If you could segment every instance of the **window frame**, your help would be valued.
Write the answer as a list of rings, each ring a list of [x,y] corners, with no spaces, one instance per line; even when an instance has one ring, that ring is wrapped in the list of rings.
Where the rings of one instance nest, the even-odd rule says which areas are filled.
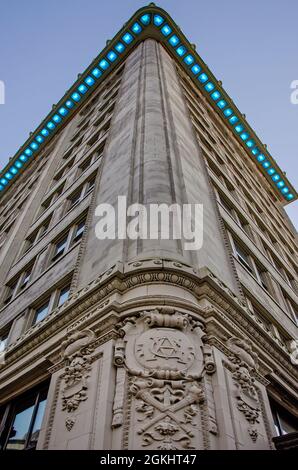
[[[53,243],[53,253],[51,258],[51,262],[53,262],[57,260],[67,252],[69,243],[68,244],[69,238],[70,230],[69,230],[62,235]],[[57,248],[59,244],[60,244],[63,243],[63,249],[59,251],[57,251]]]
[[[48,300],[46,300],[41,303],[40,302],[40,306],[34,309],[34,315],[31,324],[32,327],[41,321],[42,321],[47,317],[51,310],[51,302],[52,294],[45,298]],[[45,316],[41,319],[37,321],[38,313],[39,315],[38,311],[41,310],[41,314],[42,310],[41,309],[46,305],[47,306],[47,310]]]
[[[3,302],[4,305],[6,305],[10,303],[13,299],[15,296],[17,292],[20,279],[20,276],[19,276],[15,278],[16,279],[12,282],[12,286],[10,285],[11,281],[6,286]]]
[[[64,304],[59,305],[59,298],[61,293],[64,289],[68,288],[70,293],[72,277],[68,277],[61,281],[58,286],[57,286],[51,291],[46,295],[42,296],[44,300],[40,300],[39,303],[35,302],[30,310],[31,312],[28,319],[28,324],[29,328],[43,320],[55,309]],[[38,321],[36,321],[37,316],[37,312],[44,304],[48,304],[47,312],[44,318]]]
[[[71,241],[71,245],[75,244],[76,243],[81,240],[84,235],[86,228],[86,217],[85,217],[81,219],[74,225],[73,230],[73,235]],[[84,224],[84,228],[82,232],[81,233],[80,237],[77,240],[77,233],[78,227],[82,224]]]
[[[288,409],[283,407],[280,403],[275,400],[270,396],[269,399],[270,407],[273,419],[275,429],[277,436],[284,436],[291,433],[284,432],[282,425],[280,412],[285,413],[285,415],[294,421],[296,421],[297,426],[292,426],[290,423],[290,426],[295,427],[297,428],[296,431],[298,431],[298,421],[297,417],[293,415],[292,414]]]
[[[32,414],[30,420],[26,437],[24,441],[24,446],[22,450],[35,450],[38,440],[37,438],[36,445],[30,445],[32,438],[32,434],[36,420],[40,403],[48,398],[49,386],[49,380],[20,395],[5,405],[3,416],[0,425],[0,450],[8,450],[7,445],[9,441],[12,428],[17,412],[18,407],[24,402],[32,397],[34,402]],[[45,414],[44,412],[41,422],[43,421]],[[42,424],[39,430],[42,429]]]
[[[233,242],[234,254],[237,259],[242,266],[255,277],[256,277],[254,270],[253,258],[251,256],[249,252],[249,251],[242,247],[242,245],[232,237]],[[248,258],[248,261],[242,256],[241,251]]]
[[[9,327],[6,327],[1,331],[0,336],[0,353],[4,352],[7,347],[10,334],[11,329],[11,325],[7,326]],[[4,347],[3,345],[4,343]]]
[[[31,248],[48,232],[51,222],[53,214],[52,212],[31,234],[27,236],[25,240],[24,241],[24,246],[22,251],[22,255],[24,255],[28,253]],[[30,245],[28,247],[28,243],[29,241]],[[30,240],[31,236],[33,240]]]
[[[62,287],[59,289],[58,289],[55,300],[55,304],[57,308],[61,307],[68,299],[70,294],[71,284],[71,282],[68,283],[68,284],[63,287]],[[67,289],[68,294],[66,300],[61,304],[60,305],[60,300],[62,292]]]

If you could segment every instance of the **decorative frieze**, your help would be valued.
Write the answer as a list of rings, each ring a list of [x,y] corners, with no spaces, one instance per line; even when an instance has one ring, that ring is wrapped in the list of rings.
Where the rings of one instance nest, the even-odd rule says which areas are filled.
[[[130,288],[149,283],[169,283],[190,290],[192,294],[205,295],[218,306],[218,313],[225,322],[229,322],[234,328],[248,332],[277,362],[289,372],[295,374],[296,370],[274,339],[269,340],[258,332],[259,325],[255,326],[249,310],[240,299],[215,276],[210,271],[204,270],[198,273],[183,265],[179,268],[174,265],[174,261],[157,260],[152,260],[152,265],[160,270],[142,272],[143,264],[147,263],[140,261],[135,269],[136,272],[130,273],[123,277],[124,266],[120,263],[108,270],[84,288],[76,292],[58,309],[49,314],[43,321],[38,323],[31,328],[14,343],[7,348],[6,355],[6,366],[34,348],[36,344],[35,337],[39,335],[39,344],[51,335],[56,333],[58,328],[68,325],[68,331],[72,331],[97,315],[99,310],[105,310],[109,305],[109,299],[102,300],[114,291],[126,292]],[[224,294],[229,298],[230,302],[219,293],[214,291],[211,284],[217,285]],[[205,315],[211,315],[215,307],[209,307],[210,313],[206,310]],[[89,309],[98,302],[99,306],[95,309]],[[166,263],[168,269],[163,269]],[[87,313],[80,317],[87,309]],[[219,309],[223,309],[224,315]],[[237,310],[241,308],[241,313]],[[120,277],[116,276],[118,272]],[[71,323],[75,319],[75,323]]]

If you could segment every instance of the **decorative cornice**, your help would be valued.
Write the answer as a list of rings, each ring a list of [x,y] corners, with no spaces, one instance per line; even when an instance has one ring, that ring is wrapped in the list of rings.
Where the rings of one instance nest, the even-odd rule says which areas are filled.
[[[224,90],[221,83],[215,77],[201,58],[197,53],[194,45],[190,44],[180,29],[168,14],[162,9],[152,4],[138,10],[112,40],[107,42],[107,46],[103,50],[60,100],[37,128],[9,162],[0,174],[0,196],[15,181],[17,176],[27,167],[30,162],[51,139],[69,120],[81,107],[96,88],[108,75],[140,42],[147,38],[153,38],[161,43],[183,68],[226,124],[269,182],[281,201],[285,204],[298,198],[297,193],[266,148],[246,121],[245,117],[238,109],[232,100]]]
[[[268,353],[274,362],[274,366],[278,366],[294,377],[296,372],[294,366],[290,363],[289,354],[255,322],[249,310],[241,299],[240,299],[215,276],[208,269],[203,269],[199,273],[190,267],[174,261],[164,260],[151,260],[151,270],[148,266],[148,260],[123,266],[118,263],[82,289],[71,295],[69,299],[59,308],[50,313],[45,319],[28,330],[6,349],[5,363],[2,368],[3,371],[27,355],[29,363],[31,359],[27,354],[64,329],[69,333],[78,329],[89,327],[96,321],[97,325],[95,329],[101,336],[107,334],[115,335],[114,326],[123,313],[159,303],[161,298],[153,296],[149,299],[136,299],[122,306],[108,298],[113,294],[119,292],[123,293],[140,285],[161,283],[170,284],[186,289],[199,299],[208,299],[209,307],[203,309],[201,305],[189,303],[186,308],[184,302],[179,302],[179,299],[168,299],[167,303],[171,305],[184,306],[188,311],[200,316],[206,323],[206,330],[212,338],[225,338],[232,334],[239,336],[247,336],[257,344],[257,348],[267,365]],[[45,351],[37,354],[44,355]],[[52,349],[57,347],[54,343]],[[24,368],[24,362],[20,367]]]

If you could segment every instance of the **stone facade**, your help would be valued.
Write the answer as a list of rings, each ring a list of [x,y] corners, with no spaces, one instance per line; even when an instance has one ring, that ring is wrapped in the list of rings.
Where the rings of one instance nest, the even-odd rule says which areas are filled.
[[[2,248],[1,258],[3,293],[0,327],[11,326],[0,371],[0,398],[2,418],[2,446],[7,445],[6,427],[10,417],[6,405],[42,382],[49,384],[46,406],[37,442],[37,449],[274,449],[273,438],[276,434],[269,397],[283,404],[295,419],[297,367],[291,360],[291,345],[297,331],[293,319],[280,300],[281,289],[295,302],[298,296],[277,270],[271,267],[258,246],[224,210],[219,201],[212,174],[196,131],[196,123],[186,96],[193,91],[178,64],[155,39],[146,39],[134,49],[126,60],[91,96],[89,101],[56,138],[45,161],[43,154],[19,179],[26,193],[30,176],[35,180]],[[128,202],[177,204],[200,203],[204,205],[204,244],[198,252],[184,251],[183,240],[98,240],[95,235],[95,207],[101,203],[116,204],[118,194],[127,196]],[[233,241],[235,237],[245,243],[272,275],[274,286],[279,285],[279,297],[274,297],[238,262]],[[15,292],[6,304],[7,289],[29,266],[32,271],[29,284]],[[50,224],[45,233],[24,252],[24,241],[50,218]],[[201,96],[198,102],[215,126],[218,119]],[[42,321],[34,321],[37,310],[49,298],[47,314]],[[295,233],[280,204],[276,202],[277,209],[293,239]],[[62,239],[60,234],[68,236],[64,252],[57,259],[57,245]],[[262,322],[252,307],[253,300],[257,302],[269,323]],[[269,191],[269,185],[255,169],[256,176],[263,184],[259,193]],[[63,290],[69,285],[69,298],[59,305]],[[245,214],[247,210],[243,198],[238,196],[236,202]],[[84,235],[77,240],[78,226],[84,220]],[[83,187],[79,202],[72,204],[73,196]],[[40,206],[53,194],[54,198],[40,210]],[[221,191],[229,197],[230,189],[222,186]],[[219,127],[216,146],[221,148]],[[91,163],[82,170],[81,165],[89,159]],[[243,166],[250,168],[243,155]],[[224,137],[233,142],[232,134]]]

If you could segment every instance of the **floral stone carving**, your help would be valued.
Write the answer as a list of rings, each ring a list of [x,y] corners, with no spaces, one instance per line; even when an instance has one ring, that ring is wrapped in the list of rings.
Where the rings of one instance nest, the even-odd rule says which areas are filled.
[[[231,352],[230,358],[234,366],[232,375],[235,387],[235,395],[237,402],[237,409],[242,412],[250,425],[256,425],[259,421],[260,414],[261,410],[257,392],[255,385],[255,380],[253,376],[254,371],[256,371],[258,366],[257,359],[257,355],[253,352],[251,344],[249,341],[236,338],[231,338],[228,342],[228,346]],[[248,432],[254,442],[256,442],[258,435],[257,428],[248,427]]]
[[[128,318],[120,325],[119,332],[120,337],[115,346],[115,357],[114,362],[118,369],[114,402],[114,414],[112,427],[121,425],[123,421],[124,389],[124,381],[128,379],[131,393],[133,398],[130,412],[132,421],[131,426],[136,426],[137,436],[131,438],[137,440],[131,447],[147,446],[153,449],[172,450],[193,448],[198,446],[199,416],[200,405],[205,399],[201,382],[202,377],[205,372],[204,357],[204,345],[202,339],[205,335],[202,325],[187,315],[168,308],[143,312],[137,317]],[[124,371],[128,377],[124,378]]]
[[[90,344],[94,339],[94,333],[89,330],[85,330],[83,331],[79,331],[71,335],[67,340],[62,343],[62,357],[64,358],[65,364],[63,378],[64,384],[62,392],[62,409],[69,413],[74,411],[77,409],[81,402],[87,400],[88,379],[91,368],[91,355],[93,348]],[[74,423],[74,419],[68,417],[66,420],[66,426],[69,431]]]

